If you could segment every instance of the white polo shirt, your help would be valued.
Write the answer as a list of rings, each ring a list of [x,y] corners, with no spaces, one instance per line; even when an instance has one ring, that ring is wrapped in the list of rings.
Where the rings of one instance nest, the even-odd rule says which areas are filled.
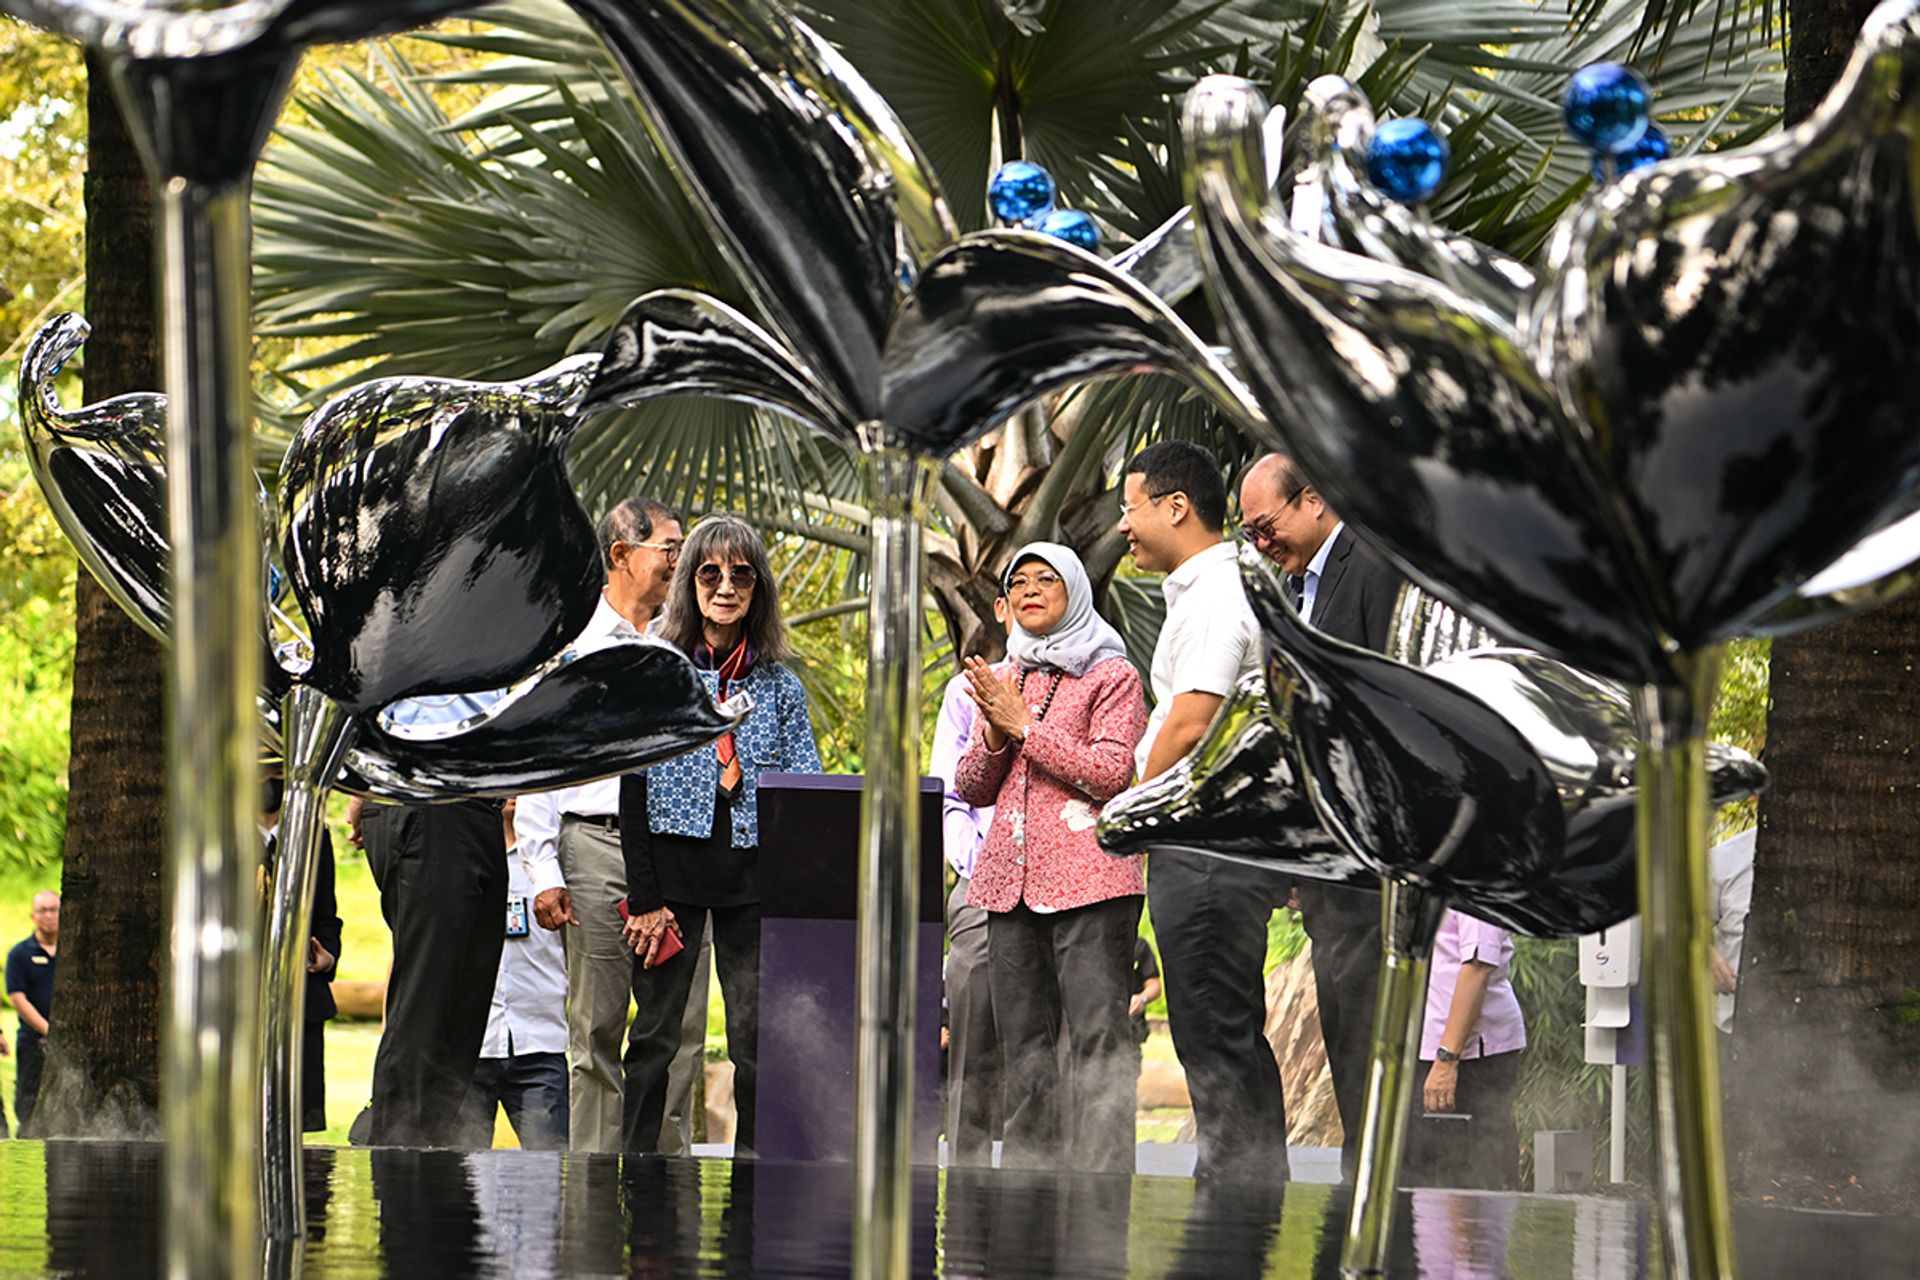
[[[1262,652],[1260,633],[1242,586],[1234,543],[1222,542],[1188,558],[1163,580],[1167,612],[1155,649],[1150,676],[1155,705],[1136,753],[1137,772],[1143,773],[1155,741],[1176,696],[1197,691],[1225,698],[1243,676],[1259,669]]]
[[[521,898],[527,933],[504,939],[487,1025],[479,1057],[498,1058],[531,1053],[566,1053],[568,1046],[568,1027],[565,1007],[568,988],[562,931],[547,930],[531,919],[531,888],[520,860],[509,853],[509,895]]]

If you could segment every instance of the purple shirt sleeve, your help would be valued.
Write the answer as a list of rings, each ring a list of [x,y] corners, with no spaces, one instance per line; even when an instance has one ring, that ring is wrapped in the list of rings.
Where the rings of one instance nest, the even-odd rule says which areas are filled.
[[[936,726],[927,772],[943,782],[943,847],[946,858],[960,876],[971,876],[975,856],[991,823],[994,810],[990,807],[975,809],[957,795],[954,784],[958,761],[966,748],[977,710],[966,690],[966,678],[963,674],[955,676],[946,687]]]
[[[1494,966],[1479,1019],[1461,1047],[1462,1058],[1473,1059],[1517,1050],[1526,1047],[1524,1016],[1512,987],[1510,971],[1514,947],[1510,931],[1450,909],[1443,916],[1435,940],[1423,1026],[1420,1056],[1423,1061],[1432,1061],[1446,1026],[1461,966],[1470,960]]]

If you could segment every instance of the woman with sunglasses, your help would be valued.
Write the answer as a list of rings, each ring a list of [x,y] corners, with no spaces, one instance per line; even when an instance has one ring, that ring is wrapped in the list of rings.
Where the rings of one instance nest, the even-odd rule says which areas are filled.
[[[755,1102],[760,909],[757,855],[757,779],[762,771],[821,772],[805,693],[797,677],[781,663],[788,651],[778,592],[762,541],[752,527],[732,516],[714,516],[701,523],[685,540],[656,635],[687,653],[718,700],[748,693],[753,707],[745,722],[709,749],[697,750],[630,775],[621,782],[620,830],[628,882],[626,941],[634,952],[633,988],[637,1009],[624,1059],[623,1137],[626,1151],[657,1152],[670,1064],[678,1047],[695,964],[692,954],[675,957],[681,937],[696,941],[710,919],[715,963],[725,1003],[729,1053],[735,1068],[736,1152],[752,1151]]]
[[[1003,581],[1011,617],[1007,646],[1010,662],[996,670],[976,656],[965,667],[980,715],[956,771],[955,792],[970,805],[994,807],[994,817],[976,858],[968,902],[988,912],[988,982],[1005,1070],[1003,1165],[1133,1173],[1136,1064],[1129,1018],[1134,949],[1144,890],[1141,858],[1114,858],[1097,847],[1094,830],[1098,807],[1129,784],[1147,716],[1141,681],[1117,632],[1094,609],[1090,582],[1078,556],[1066,546],[1038,541],[1016,553]],[[1064,1083],[1056,1046],[1065,1023],[1069,1062]]]

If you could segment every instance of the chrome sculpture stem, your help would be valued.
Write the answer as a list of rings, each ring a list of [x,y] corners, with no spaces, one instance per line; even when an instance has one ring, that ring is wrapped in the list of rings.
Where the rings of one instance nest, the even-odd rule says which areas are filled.
[[[174,629],[168,669],[168,837],[171,903],[169,1007],[163,1049],[163,1120],[167,1143],[166,1267],[173,1280],[220,1280],[251,1275],[259,1268],[257,1205],[261,1097],[257,944],[259,851],[254,700],[261,674],[262,566],[250,437],[248,192],[245,182],[213,187],[175,177],[161,185],[156,213],[161,244],[165,387],[172,408],[167,421],[168,492]]]
[[[1637,762],[1640,893],[1645,930],[1643,968],[1648,998],[1655,1085],[1656,1160],[1665,1273],[1672,1280],[1731,1280],[1737,1274],[1725,1169],[1718,1050],[1709,954],[1712,938],[1707,858],[1710,811],[1704,761],[1704,733],[1716,691],[1721,652],[1716,648],[1677,659],[1683,678],[1670,685],[1649,685],[1640,689],[1637,708],[1643,736]]]
[[[855,1088],[853,1277],[857,1280],[889,1280],[909,1273],[919,827],[922,533],[937,473],[935,463],[888,442],[865,457],[871,540],[866,750],[861,815],[857,1000],[859,1017]]]
[[[114,87],[154,182],[166,420],[166,483],[173,619],[168,671],[168,867],[171,941],[162,1053],[162,1120],[166,1141],[165,1268],[170,1280],[236,1280],[257,1276],[263,1264],[258,1214],[261,1105],[258,925],[260,915],[256,699],[262,676],[263,576],[251,434],[249,197],[252,170],[299,56],[283,52],[145,61],[122,56],[111,63]]]
[[[285,799],[275,860],[266,867],[266,932],[262,984],[262,1051],[265,1070],[262,1121],[262,1216],[267,1238],[285,1240],[304,1235],[300,1058],[311,920],[319,854],[325,830],[325,802],[354,734],[354,722],[340,704],[316,689],[301,684],[285,695],[282,720],[285,749]]]
[[[1398,1178],[1406,1139],[1419,1043],[1419,1029],[1435,935],[1445,906],[1441,899],[1418,888],[1391,880],[1384,882],[1382,910],[1382,955],[1369,1061],[1363,1125],[1341,1258],[1342,1277],[1383,1276],[1396,1205]]]

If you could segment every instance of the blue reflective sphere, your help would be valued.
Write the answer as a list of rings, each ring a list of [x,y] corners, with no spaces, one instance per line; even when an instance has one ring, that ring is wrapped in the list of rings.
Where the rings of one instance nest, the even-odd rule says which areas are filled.
[[[1029,161],[1017,160],[1002,165],[990,180],[988,195],[990,206],[996,218],[1007,224],[1025,223],[1046,215],[1054,206],[1056,187],[1051,175],[1042,167]]]
[[[1450,159],[1450,146],[1427,122],[1417,119],[1398,118],[1379,123],[1366,152],[1366,167],[1369,179],[1382,194],[1397,202],[1412,203],[1428,199],[1444,180]]]
[[[1611,157],[1614,172],[1612,176],[1616,178],[1671,156],[1672,150],[1669,138],[1657,124],[1650,124],[1640,140],[1627,149]],[[1608,181],[1604,163],[1607,153],[1595,152],[1591,168],[1596,181]]]
[[[1614,63],[1593,63],[1579,69],[1572,78],[1563,98],[1563,116],[1567,129],[1578,141],[1594,150],[1618,154],[1636,145],[1649,127],[1652,96],[1646,81],[1629,67]]]
[[[1047,214],[1036,223],[1036,229],[1046,234],[1067,242],[1089,252],[1098,252],[1101,241],[1101,234],[1095,221],[1084,212],[1072,210],[1055,210]]]

